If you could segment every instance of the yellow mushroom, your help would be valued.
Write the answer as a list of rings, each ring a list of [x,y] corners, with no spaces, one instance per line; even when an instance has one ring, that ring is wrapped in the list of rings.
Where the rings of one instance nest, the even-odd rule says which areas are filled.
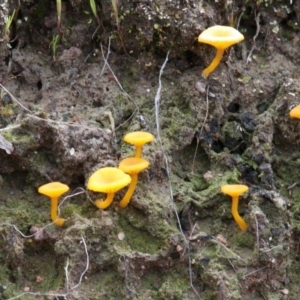
[[[237,30],[229,26],[225,26],[215,25],[205,30],[200,34],[198,38],[198,42],[205,43],[214,46],[217,50],[216,56],[209,66],[203,70],[202,76],[206,78],[212,72],[213,72],[220,62],[223,56],[224,50],[229,47],[243,40],[244,40],[244,36]]]
[[[57,214],[58,204],[58,198],[69,190],[68,186],[59,182],[52,182],[39,187],[38,192],[51,198],[51,218],[54,223],[58,226],[62,227],[65,223],[65,219],[61,218],[59,218]]]
[[[139,131],[135,131],[137,132],[132,132],[125,135],[124,140],[127,143],[135,145],[136,149],[135,157],[141,157],[142,146],[147,143],[153,141],[154,137],[151,133]]]
[[[111,167],[106,167],[98,170],[91,175],[88,181],[87,188],[92,191],[97,192],[107,193],[107,196],[105,200],[98,199],[94,202],[97,207],[101,209],[105,209],[112,203],[115,193],[122,188],[128,185],[131,181],[131,177],[123,172],[123,171],[117,168]]]
[[[298,104],[298,105],[294,107],[294,108],[290,110],[289,114],[291,118],[295,118],[300,119],[300,104]]]
[[[239,196],[248,190],[248,186],[244,185],[236,184],[227,184],[229,185],[224,185],[221,187],[221,191],[225,194],[226,194],[232,197],[232,214],[236,222],[242,231],[246,230],[248,226],[238,213],[238,208]]]
[[[130,201],[135,190],[139,173],[144,170],[149,166],[149,162],[146,160],[142,158],[138,157],[130,157],[122,160],[119,165],[119,168],[126,173],[130,174],[132,180],[128,189],[128,190],[123,198],[119,203],[120,207],[126,207]]]

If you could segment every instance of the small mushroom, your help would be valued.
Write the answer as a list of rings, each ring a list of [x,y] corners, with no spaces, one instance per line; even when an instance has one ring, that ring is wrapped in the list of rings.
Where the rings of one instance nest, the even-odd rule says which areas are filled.
[[[295,118],[300,119],[300,104],[297,105],[293,108],[290,110],[289,114],[291,118]]]
[[[119,169],[130,175],[132,179],[129,187],[128,190],[123,198],[119,203],[119,206],[123,208],[127,206],[131,199],[136,187],[138,176],[139,173],[144,170],[149,166],[149,162],[146,160],[142,158],[138,157],[130,157],[122,160],[119,164]]]
[[[65,224],[65,219],[61,218],[59,218],[57,214],[58,204],[58,198],[69,190],[69,187],[65,184],[63,184],[59,182],[51,182],[49,183],[44,185],[40,187],[39,186],[38,192],[51,198],[51,217],[52,221],[58,226],[61,227]]]
[[[213,72],[220,62],[223,56],[224,50],[229,47],[243,40],[244,40],[244,36],[240,32],[234,28],[229,26],[225,26],[215,25],[205,30],[200,34],[198,38],[198,42],[205,43],[214,46],[217,50],[216,56],[209,66],[205,69],[204,69],[202,73],[203,77],[207,78],[211,72]]]
[[[226,194],[232,197],[232,214],[236,222],[242,231],[246,230],[248,226],[238,213],[238,208],[239,196],[248,190],[248,186],[244,185],[236,184],[227,184],[229,185],[224,185],[221,187],[221,191],[225,194]]]
[[[125,135],[124,140],[127,143],[135,145],[136,148],[135,157],[141,157],[142,147],[143,145],[152,141],[153,141],[154,137],[151,133],[139,131],[135,131],[137,132],[132,132]]]
[[[128,185],[131,181],[131,177],[123,172],[123,171],[117,168],[111,167],[106,167],[98,170],[91,175],[88,181],[87,188],[92,191],[97,192],[107,193],[106,199],[104,200],[99,199],[94,202],[96,206],[100,209],[104,209],[108,207],[112,203],[115,193],[122,188]]]

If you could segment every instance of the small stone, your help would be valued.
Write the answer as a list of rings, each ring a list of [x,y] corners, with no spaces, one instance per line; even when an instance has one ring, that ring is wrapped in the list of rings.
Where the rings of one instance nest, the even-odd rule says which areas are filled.
[[[122,241],[123,239],[124,241],[125,236],[124,232],[120,232],[119,234],[118,232],[118,239]]]
[[[43,277],[38,275],[36,278],[36,282],[39,283],[43,282],[44,280],[44,278]]]
[[[213,179],[213,175],[211,171],[207,171],[207,172],[203,174],[203,178],[208,182],[209,182]]]
[[[0,137],[0,149],[1,149],[5,150],[7,154],[11,154],[14,149],[14,148],[11,142],[7,141],[1,134]]]
[[[287,289],[284,289],[280,290],[281,294],[286,295],[290,294],[289,293],[289,290]]]
[[[176,248],[177,252],[181,252],[183,249],[181,245],[177,245]]]
[[[227,241],[225,237],[223,235],[219,234],[216,236],[216,240],[217,240],[221,243],[226,246],[227,245]]]
[[[197,91],[198,91],[202,94],[204,94],[206,90],[206,83],[198,81],[198,82],[195,83],[195,87]]]

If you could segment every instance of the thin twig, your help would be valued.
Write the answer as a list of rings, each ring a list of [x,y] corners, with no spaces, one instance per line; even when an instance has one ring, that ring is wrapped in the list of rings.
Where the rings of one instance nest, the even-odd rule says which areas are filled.
[[[23,238],[30,238],[35,236],[36,235],[37,235],[46,228],[50,226],[56,222],[52,222],[47,224],[38,230],[34,233],[30,235],[26,235],[21,231],[18,229],[16,225],[6,222],[2,222],[4,223],[0,223],[0,227],[2,226],[6,226],[14,228],[14,230],[18,232]],[[83,193],[85,193],[87,194],[85,190],[81,188],[78,188],[74,190],[74,192],[78,189],[82,189],[82,191],[75,193],[72,194],[64,197],[60,203],[58,207],[58,215],[59,213],[60,208],[65,201],[66,200],[69,198],[70,198],[74,197]]]
[[[114,79],[122,92],[133,102],[135,106],[135,110],[134,111],[131,115],[125,122],[121,124],[116,128],[115,129],[117,130],[119,128],[128,121],[134,116],[136,112],[139,112],[139,108],[137,104],[133,98],[125,91],[122,85],[116,76],[109,64],[107,59],[110,53],[110,40],[109,38],[108,51],[106,57],[105,57],[102,44],[100,45],[103,61],[104,59],[104,65],[102,69],[101,74],[102,74],[106,66],[108,68]]]
[[[254,215],[256,226],[256,236],[257,250],[259,255],[259,248],[260,250],[259,243],[259,231],[258,222],[256,216],[257,215]]]
[[[106,66],[108,63],[108,59],[111,52],[110,49],[111,42],[111,38],[110,36],[108,42],[107,51],[106,58],[104,60],[104,64],[100,73],[100,76],[102,76],[105,70]],[[102,56],[103,56],[103,52],[104,53],[102,44],[100,44],[101,52],[102,52]]]
[[[67,285],[67,292],[63,294],[48,293],[32,292],[25,292],[13,297],[8,299],[8,300],[12,300],[20,298],[26,295],[41,296],[45,297],[49,296],[53,297],[66,299],[67,295],[69,295],[71,292],[72,291],[76,289],[81,285],[83,278],[83,277],[86,273],[89,267],[89,256],[86,243],[84,238],[85,237],[81,236],[81,240],[84,246],[85,253],[86,257],[86,266],[84,270],[81,274],[79,280],[77,284],[69,289],[68,288],[68,281],[69,283],[68,274],[68,260],[65,268],[66,277]],[[19,229],[18,232],[20,232]]]
[[[74,127],[81,127],[81,129],[84,125],[83,123],[79,124],[75,124],[74,122],[66,122],[49,119],[42,118],[37,116],[33,114],[33,112],[28,109],[6,88],[1,84],[0,83],[0,87],[4,89],[18,105],[19,105],[25,110],[28,112],[28,116],[29,116],[34,119],[35,119],[49,123],[60,125],[64,125]],[[10,130],[21,127],[21,124],[18,124],[3,128],[2,129],[1,127],[0,132],[3,131]],[[85,123],[89,125],[89,124],[94,125],[94,124],[95,123],[86,121]]]
[[[21,108],[30,113],[33,113],[28,109],[19,101],[5,88],[1,83],[0,86],[0,87],[8,93],[12,98]]]
[[[224,249],[240,260],[244,262],[246,261],[244,260],[240,257],[240,256],[236,254],[232,251],[219,241],[216,239],[210,239],[209,241],[217,244],[224,248]]]
[[[263,267],[259,269],[254,271],[247,274],[242,277],[244,279],[249,276],[254,274],[268,267],[266,266]]]
[[[234,271],[235,273],[237,271],[235,267],[229,258],[227,256],[227,259],[229,263]],[[225,254],[226,256],[228,255],[226,254]]]
[[[6,222],[2,222],[4,223],[0,223],[0,227],[4,227],[5,226],[14,228],[14,230],[18,232],[23,238],[29,238],[33,237],[42,231],[46,228],[52,225],[53,224],[55,223],[53,222],[49,223],[41,228],[33,234],[29,235],[26,235],[19,230],[16,226],[16,225]]]
[[[66,122],[49,119],[42,118],[37,116],[33,114],[33,112],[28,109],[18,100],[16,98],[12,93],[1,84],[0,83],[0,88],[1,88],[7,92],[15,102],[25,110],[28,112],[28,116],[35,119],[46,122],[61,125],[65,125],[73,127],[82,127],[85,126],[81,123],[82,124],[75,124],[72,122]],[[10,130],[17,128],[21,126],[21,124],[18,124],[3,128],[2,129],[1,127],[0,132]],[[93,124],[95,123],[89,122],[85,122],[88,124]]]
[[[65,267],[64,267],[66,279],[66,293],[64,294],[45,293],[33,292],[25,292],[13,297],[8,299],[8,300],[12,300],[20,298],[24,296],[24,295],[45,296],[62,297],[66,298],[67,295],[72,291],[76,289],[81,285],[83,278],[89,267],[89,256],[86,243],[84,238],[85,237],[81,236],[81,240],[84,246],[85,253],[86,257],[86,266],[84,270],[81,274],[78,283],[74,286],[70,288],[69,287],[69,272],[68,274],[69,259],[68,259]],[[6,226],[14,228],[14,230],[20,234],[23,238],[30,238],[36,235],[47,227],[55,223],[53,222],[48,224],[43,227],[31,235],[26,235],[21,231],[18,229],[16,225],[4,222],[5,223],[0,223],[0,227],[2,226]],[[59,211],[59,207],[63,204],[63,202],[69,198],[74,197],[81,194],[86,192],[85,190],[81,188],[76,188],[78,189],[75,189],[73,194],[66,196],[61,202],[58,208],[58,212]],[[74,193],[76,192],[75,191],[79,189],[80,190],[82,191]]]
[[[242,10],[238,18],[236,27],[237,31],[239,28],[241,19],[245,12],[245,8],[242,8]]]
[[[86,243],[84,238],[82,237],[84,236],[81,236],[82,242],[84,245],[85,252],[86,256],[86,266],[84,270],[81,274],[79,281],[76,285],[69,289],[70,290],[66,293],[68,294],[73,290],[74,290],[80,286],[82,282],[83,278],[83,277],[88,270],[89,266],[89,256]]]
[[[188,251],[189,276],[190,281],[190,285],[196,295],[201,299],[201,297],[198,292],[195,288],[193,284],[193,280],[192,263],[189,243],[184,234],[181,224],[178,212],[174,201],[173,194],[173,189],[171,181],[171,174],[168,159],[166,154],[164,148],[161,137],[160,130],[160,103],[162,87],[162,82],[161,78],[162,78],[163,71],[167,63],[168,59],[169,52],[168,51],[164,62],[160,69],[158,81],[158,87],[155,98],[155,111],[156,127],[157,135],[156,133],[157,141],[159,142],[162,153],[164,159],[167,176],[168,180],[170,199],[173,210],[176,217],[179,229],[184,241],[186,248]]]
[[[253,38],[253,44],[248,56],[247,55],[246,64],[247,64],[252,61],[252,58],[251,57],[253,52],[256,48],[256,38],[258,37],[260,30],[260,13],[259,11],[255,18],[256,26],[256,32]]]
[[[206,112],[205,117],[201,126],[200,132],[199,133],[197,137],[197,143],[193,159],[192,166],[192,173],[194,173],[194,169],[196,157],[198,150],[200,140],[201,134],[202,136],[203,129],[208,117],[209,109],[209,97],[208,99],[209,91],[209,85],[207,85],[206,90]]]
[[[277,245],[273,247],[265,250],[266,249],[259,249],[264,253],[266,253],[274,250],[275,249],[281,248],[283,246],[281,245]]]
[[[1,127],[0,132],[2,132],[14,129],[18,128],[22,125],[20,124],[16,124],[18,125],[13,125],[8,127],[2,128]]]
[[[63,198],[60,202],[57,209],[58,213],[58,216],[60,212],[60,208],[64,203],[67,199],[83,194],[87,194],[85,195],[88,196],[87,191],[84,189],[80,187],[79,187],[75,189],[71,195],[68,195]],[[79,192],[75,192],[78,190],[80,190]]]
[[[66,290],[69,291],[69,278],[68,273],[69,275],[68,271],[69,263],[69,258],[68,256],[66,264],[64,268],[65,272],[66,284]]]

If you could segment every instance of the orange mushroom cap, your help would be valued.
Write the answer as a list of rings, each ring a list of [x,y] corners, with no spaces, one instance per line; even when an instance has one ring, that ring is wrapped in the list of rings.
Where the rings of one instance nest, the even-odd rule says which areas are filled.
[[[116,192],[127,185],[131,182],[131,177],[127,174],[126,174],[121,170],[117,168],[111,167],[106,167],[98,170],[92,174],[88,181],[87,185],[88,189],[97,192],[110,193],[114,193]]]
[[[120,169],[126,173],[132,175],[137,174],[146,169],[149,165],[149,161],[148,161],[145,159],[137,157],[130,157],[122,160],[119,164],[119,169]]]
[[[209,44],[217,48],[220,48],[225,49],[245,39],[244,38],[244,37],[239,31],[232,27],[228,26],[215,25],[215,26],[210,27],[205,30],[199,35],[198,40],[200,42],[204,43]]]
[[[295,118],[296,118],[300,119],[300,104],[299,104],[292,109],[291,110],[289,113],[290,117]]]
[[[224,50],[229,47],[243,40],[244,36],[237,30],[233,28],[228,26],[223,26],[217,25],[204,30],[199,36],[197,41],[205,43],[216,47],[217,51],[215,57],[209,66],[203,70],[202,75],[206,78],[210,73],[214,71],[219,64],[223,56]]]
[[[130,144],[132,144],[136,146],[141,146],[149,142],[153,141],[154,137],[151,133],[140,131],[135,131],[137,132],[132,132],[125,135],[123,140]]]
[[[244,185],[236,184],[227,184],[229,185],[224,185],[221,187],[221,191],[225,194],[230,195],[232,197],[234,197],[239,196],[245,192],[249,190],[248,186]]]
[[[137,183],[138,178],[138,174],[149,166],[149,162],[145,159],[138,157],[130,157],[122,160],[119,164],[119,168],[125,172],[131,175],[132,180],[126,193],[122,200],[119,202],[120,207],[126,207],[130,201],[135,190]]]
[[[151,133],[139,131],[135,131],[137,132],[132,132],[125,135],[124,140],[125,141],[128,143],[135,145],[136,148],[135,157],[141,157],[142,147],[145,144],[152,141],[154,138],[154,137]]]
[[[59,197],[65,193],[69,190],[69,187],[66,185],[59,182],[51,182],[49,183],[44,185],[40,187],[39,186],[38,192],[51,198],[56,197],[54,198]]]

